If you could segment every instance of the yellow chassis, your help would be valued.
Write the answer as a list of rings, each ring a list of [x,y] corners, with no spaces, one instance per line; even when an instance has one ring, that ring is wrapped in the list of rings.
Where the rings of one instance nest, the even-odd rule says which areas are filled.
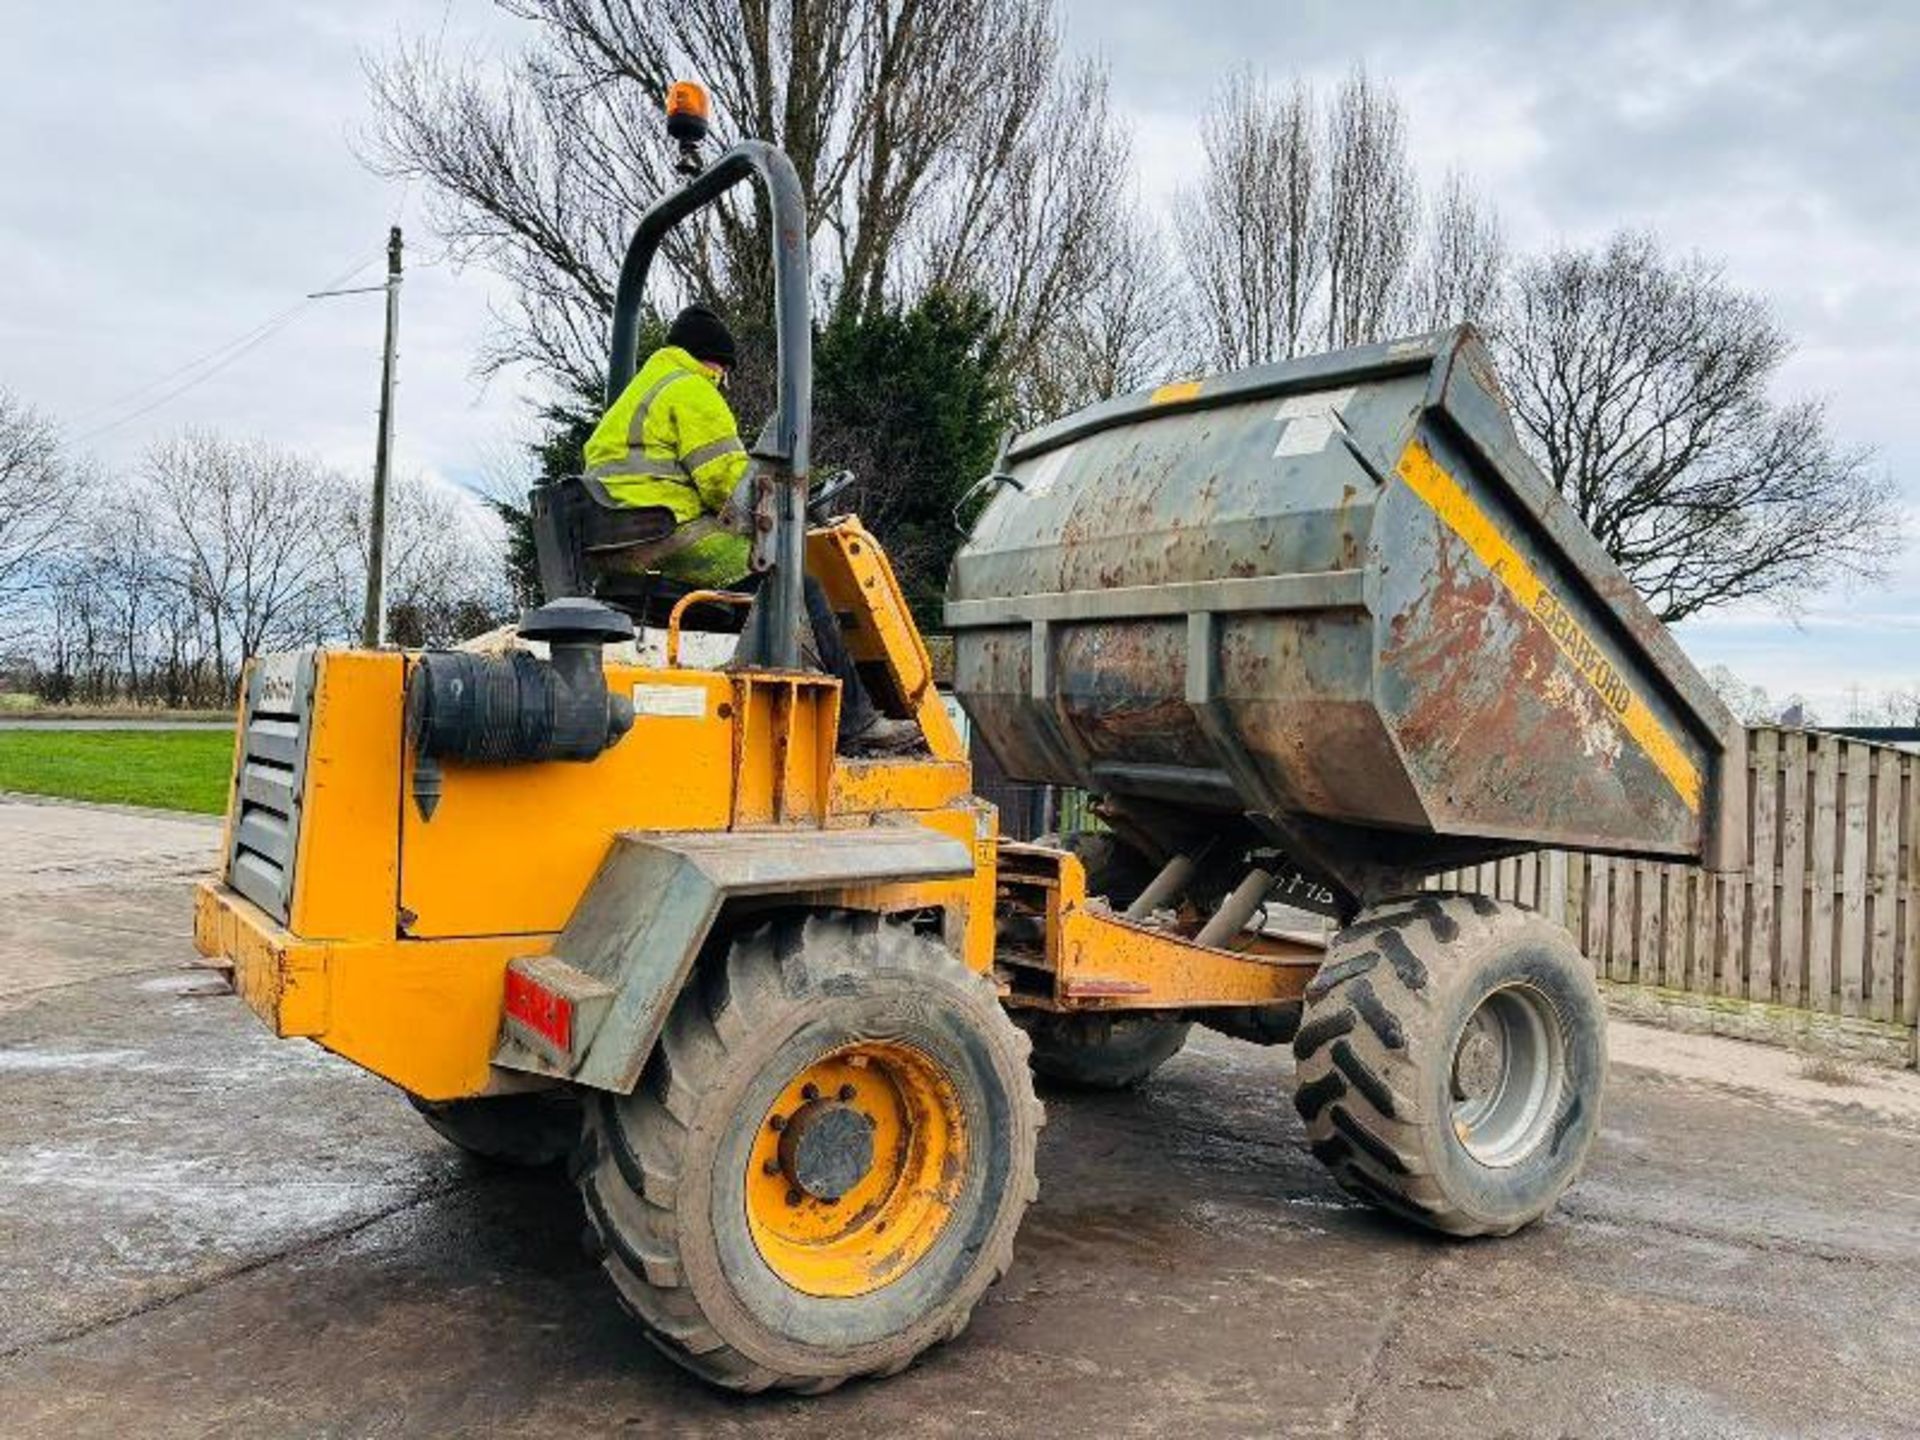
[[[1267,945],[1264,956],[1206,949],[1112,916],[1087,899],[1079,861],[1056,850],[999,845],[994,810],[974,797],[964,748],[933,683],[932,666],[883,551],[855,521],[844,520],[809,536],[809,565],[845,616],[854,655],[922,726],[929,754],[903,761],[851,761],[834,753],[839,684],[814,673],[608,666],[609,685],[636,698],[633,731],[593,762],[444,767],[442,797],[429,818],[411,799],[413,761],[402,723],[406,655],[328,650],[315,657],[285,921],[238,893],[226,873],[199,886],[194,931],[201,954],[231,967],[236,989],[277,1035],[308,1037],[423,1098],[441,1101],[521,1086],[533,1073],[565,1074],[525,1060],[503,1069],[503,995],[511,962],[578,947],[583,900],[612,869],[618,838],[668,835],[781,853],[793,875],[777,889],[786,902],[935,918],[948,944],[977,972],[994,968],[997,914],[1013,903],[1041,916],[1045,942],[1016,967],[1008,1002],[1052,1008],[1144,1009],[1258,1004],[1297,998],[1319,957],[1314,946]],[[902,825],[948,860],[901,875],[822,863],[819,885],[806,880],[809,854],[888,853],[847,831],[897,839]],[[242,823],[247,716],[243,707],[228,836]],[[637,1073],[631,1056],[600,1070],[616,1088]]]

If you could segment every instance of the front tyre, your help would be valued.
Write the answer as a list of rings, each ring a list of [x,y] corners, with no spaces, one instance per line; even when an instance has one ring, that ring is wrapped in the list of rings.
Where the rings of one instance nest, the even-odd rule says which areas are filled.
[[[931,939],[869,917],[814,915],[752,931],[680,997],[635,1093],[589,1104],[579,1181],[592,1230],[605,1247],[604,1267],[656,1346],[681,1365],[727,1389],[824,1391],[856,1376],[892,1374],[964,1327],[977,1300],[1010,1263],[1015,1232],[1037,1190],[1034,1157],[1041,1112],[1028,1076],[1026,1040],[1001,1011],[992,986]]]
[[[1578,1174],[1597,1129],[1606,1069],[1604,1012],[1588,965],[1564,930],[1528,910],[1476,895],[1434,895],[1389,902],[1337,935],[1307,993],[1303,1020],[1294,1040],[1298,1081],[1295,1098],[1312,1150],[1349,1194],[1432,1229],[1455,1236],[1506,1235],[1544,1215]]]

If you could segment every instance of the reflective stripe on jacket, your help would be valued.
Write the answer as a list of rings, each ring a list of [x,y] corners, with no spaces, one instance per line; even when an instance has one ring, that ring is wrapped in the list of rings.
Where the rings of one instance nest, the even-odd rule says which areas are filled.
[[[611,497],[625,506],[666,506],[682,524],[720,511],[750,463],[730,408],[702,365],[680,347],[665,347],[653,353],[597,425],[584,450],[587,473],[601,480]],[[660,569],[673,578],[698,586],[736,583],[748,570],[746,539],[722,532],[706,537],[662,562]]]

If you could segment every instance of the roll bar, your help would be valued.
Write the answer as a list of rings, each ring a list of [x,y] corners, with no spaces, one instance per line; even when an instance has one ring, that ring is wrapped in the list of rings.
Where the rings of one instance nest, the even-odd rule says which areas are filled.
[[[640,314],[649,271],[663,237],[678,223],[718,200],[742,180],[757,179],[771,210],[777,356],[776,413],[751,451],[774,488],[772,572],[762,603],[753,609],[753,632],[744,639],[747,654],[774,668],[799,669],[801,627],[805,614],[803,594],[806,490],[811,438],[811,305],[807,210],[796,170],[782,151],[765,141],[743,140],[646,210],[627,249],[617,285],[608,368],[607,403],[613,404],[637,371]]]

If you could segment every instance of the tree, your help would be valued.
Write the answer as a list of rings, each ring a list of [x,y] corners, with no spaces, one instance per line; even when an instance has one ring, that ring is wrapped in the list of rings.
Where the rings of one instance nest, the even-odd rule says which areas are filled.
[[[937,626],[948,564],[960,541],[951,511],[969,485],[990,468],[1012,401],[1000,376],[992,316],[983,301],[934,291],[914,307],[836,321],[822,333],[816,355],[817,446],[822,472],[844,467],[854,470],[859,482],[849,504],[886,543],[907,598],[923,624]]]
[[[1329,348],[1345,348],[1386,338],[1401,319],[1402,290],[1412,258],[1419,221],[1419,188],[1405,150],[1404,122],[1398,99],[1357,66],[1335,95],[1327,115],[1326,190],[1327,260],[1326,340]]]
[[[1404,120],[1394,95],[1356,68],[1323,108],[1298,77],[1281,93],[1251,69],[1233,73],[1216,93],[1203,125],[1205,165],[1200,185],[1179,198],[1179,224],[1185,267],[1208,359],[1226,369],[1291,357],[1314,345],[1340,349],[1386,338],[1408,321],[1409,281],[1421,221],[1418,186],[1406,155]]]
[[[414,648],[452,644],[498,625],[512,604],[499,548],[482,529],[482,510],[447,487],[421,476],[397,477],[388,498],[385,593],[388,633],[393,644]],[[364,607],[371,496],[365,486],[345,484],[334,495],[334,528],[345,542],[331,549],[326,590],[327,630],[340,636],[358,633]]]
[[[1310,330],[1310,313],[1326,266],[1326,199],[1314,101],[1310,89],[1297,77],[1282,95],[1255,72],[1244,68],[1227,78],[1203,120],[1204,170],[1198,190],[1181,195],[1178,211],[1184,263],[1210,362],[1224,368],[1238,368],[1299,354]]]
[[[170,582],[205,618],[216,676],[235,676],[241,662],[270,648],[310,643],[329,633],[326,581],[338,569],[337,549],[347,542],[337,529],[337,500],[344,480],[313,459],[260,444],[234,441],[205,430],[190,430],[150,447],[142,467],[142,501],[152,509],[159,543],[171,559]]]
[[[1746,724],[1788,724],[1798,727],[1816,726],[1818,718],[1808,700],[1797,691],[1776,702],[1764,687],[1747,683],[1725,665],[1713,665],[1706,670],[1703,677],[1736,718]]]
[[[1032,94],[1034,102],[1004,104],[959,138],[952,184],[943,187],[919,248],[923,261],[911,267],[898,294],[906,301],[936,292],[980,296],[997,333],[995,349],[1022,419],[1047,417],[1097,396],[1101,381],[1078,370],[1076,360],[1099,357],[1116,373],[1131,371],[1164,335],[1165,316],[1151,313],[1145,302],[1143,269],[1158,241],[1131,193],[1132,141],[1111,114],[1107,71],[1088,62],[1056,75],[1053,37],[1040,33],[1007,87],[1013,95]]]
[[[1791,345],[1765,303],[1728,285],[1716,268],[1701,259],[1669,260],[1649,234],[1621,233],[1599,251],[1564,248],[1520,266],[1499,346],[1503,376],[1523,435],[1553,482],[1663,620],[1676,621],[1709,607],[1750,598],[1788,605],[1838,579],[1877,577],[1900,544],[1895,490],[1866,450],[1842,446],[1829,435],[1822,403],[1807,398],[1775,403],[1768,391]]]
[[[1896,686],[1885,689],[1874,700],[1868,701],[1856,686],[1850,698],[1848,720],[1850,724],[1897,727],[1920,727],[1920,683],[1905,687]]]
[[[1497,328],[1508,270],[1508,257],[1502,225],[1496,212],[1459,169],[1448,172],[1429,205],[1427,226],[1410,297],[1412,327],[1430,332],[1470,320],[1490,331]]]
[[[1183,299],[1163,234],[1151,216],[1134,203],[1120,216],[1115,243],[1091,286],[1060,331],[1038,345],[1019,407],[1026,418],[1050,418],[1089,404],[1154,385],[1191,366],[1191,354],[1183,348],[1189,329],[1180,322]]]
[[[84,481],[63,458],[57,430],[48,418],[0,390],[0,626],[4,626],[32,589],[44,578],[43,569],[50,552],[63,542]]]
[[[1056,79],[1058,46],[1049,0],[799,0],[776,6],[693,0],[666,8],[618,0],[501,0],[535,28],[526,54],[499,72],[444,58],[427,44],[406,45],[369,67],[377,120],[366,149],[375,169],[426,184],[436,227],[460,258],[485,264],[506,279],[515,298],[485,363],[528,362],[565,394],[594,392],[604,361],[606,324],[621,256],[640,211],[674,181],[659,108],[668,81],[693,74],[711,85],[719,139],[747,134],[778,143],[795,163],[811,220],[818,294],[831,324],[905,304],[929,290],[992,277],[1004,363],[1022,365],[1084,298],[1103,250],[1084,241],[1108,229],[1125,164],[1106,105],[1105,74],[1088,69]],[[763,324],[770,307],[768,218],[744,191],[675,234],[661,254],[678,296],[713,300],[740,325]]]

